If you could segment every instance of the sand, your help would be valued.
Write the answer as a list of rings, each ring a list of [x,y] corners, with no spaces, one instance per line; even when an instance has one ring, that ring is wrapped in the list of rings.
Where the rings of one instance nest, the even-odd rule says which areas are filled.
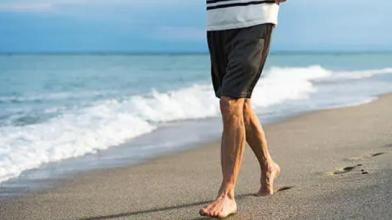
[[[278,123],[265,126],[273,158],[281,165],[282,173],[276,183],[277,193],[270,197],[256,197],[252,195],[258,189],[259,170],[256,160],[249,147],[247,147],[236,191],[239,213],[228,219],[389,219],[392,215],[392,95],[386,95],[374,102],[354,107],[326,110],[304,114]],[[59,182],[54,187],[41,191],[27,194],[23,196],[0,201],[0,219],[206,219],[198,214],[199,208],[215,197],[221,178],[219,156],[219,141],[187,151],[160,157],[138,165],[85,172]]]

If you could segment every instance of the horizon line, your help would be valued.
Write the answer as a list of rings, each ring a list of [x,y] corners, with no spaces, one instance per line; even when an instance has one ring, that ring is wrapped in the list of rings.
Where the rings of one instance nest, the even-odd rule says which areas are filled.
[[[190,54],[188,55],[195,54],[208,54],[208,51],[0,51],[0,55],[183,55]],[[276,51],[271,51],[271,55],[282,54],[349,54],[372,53],[392,53],[392,50],[274,50]]]

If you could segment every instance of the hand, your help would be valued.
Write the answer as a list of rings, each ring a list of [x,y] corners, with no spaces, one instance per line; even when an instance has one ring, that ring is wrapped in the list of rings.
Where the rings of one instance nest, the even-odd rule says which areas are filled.
[[[275,0],[275,3],[279,5],[280,3],[288,1],[286,0]]]

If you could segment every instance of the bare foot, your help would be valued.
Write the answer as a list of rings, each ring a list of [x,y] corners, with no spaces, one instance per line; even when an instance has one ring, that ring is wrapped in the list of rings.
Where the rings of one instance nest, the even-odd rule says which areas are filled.
[[[255,194],[258,196],[268,196],[273,194],[274,192],[273,187],[275,178],[277,178],[280,174],[280,169],[279,165],[274,162],[273,161],[272,166],[268,167],[266,171],[262,171],[261,186],[258,192],[258,193]]]
[[[217,218],[224,218],[237,212],[237,206],[235,201],[234,198],[230,198],[226,195],[224,194],[222,195],[217,197],[217,199],[201,209],[200,208],[199,214],[203,216],[205,216]]]

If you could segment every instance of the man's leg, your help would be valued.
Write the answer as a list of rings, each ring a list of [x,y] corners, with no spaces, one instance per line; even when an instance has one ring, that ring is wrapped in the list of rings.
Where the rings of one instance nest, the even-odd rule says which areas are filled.
[[[274,180],[280,173],[280,168],[272,159],[269,152],[267,142],[264,131],[260,122],[251,105],[251,99],[246,99],[244,104],[244,108],[243,112],[246,131],[246,140],[252,149],[258,160],[261,170],[261,185],[260,189],[257,194],[261,196],[269,195],[273,195],[273,184]]]
[[[223,180],[217,196],[216,200],[200,210],[200,215],[207,215],[211,217],[225,217],[237,211],[236,203],[234,197],[234,190],[239,172],[245,145],[245,129],[243,117],[244,103],[245,98],[234,99],[227,97],[221,97],[220,102],[223,124],[223,130],[221,148],[221,160]]]

